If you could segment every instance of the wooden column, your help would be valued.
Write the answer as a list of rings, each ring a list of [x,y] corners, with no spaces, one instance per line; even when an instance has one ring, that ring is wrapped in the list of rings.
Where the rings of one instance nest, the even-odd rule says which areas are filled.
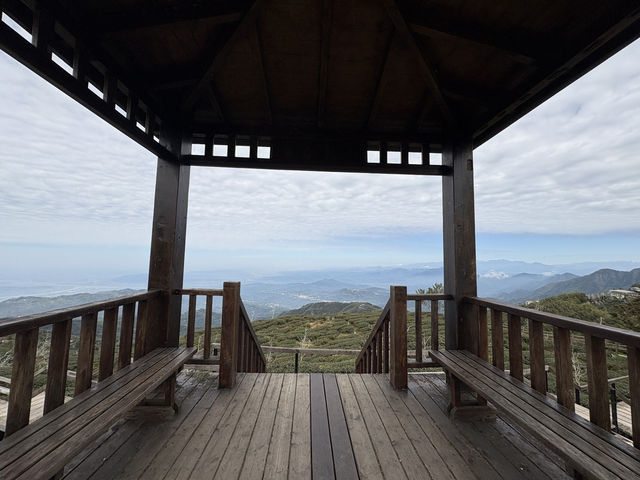
[[[225,282],[223,286],[222,322],[221,329],[220,363],[219,374],[219,388],[234,388],[236,381],[236,377],[238,362],[238,334],[240,295],[240,282]]]
[[[468,335],[469,326],[473,320],[465,312],[468,308],[462,302],[463,296],[477,296],[476,266],[474,196],[473,175],[473,148],[470,140],[458,140],[443,147],[443,165],[452,167],[452,173],[443,177],[443,238],[444,260],[444,289],[446,294],[452,295],[454,300],[445,301],[445,345],[447,349],[469,348],[475,340]]]
[[[190,167],[159,157],[157,168],[148,289],[159,289],[164,291],[162,298],[156,302],[150,312],[151,316],[148,332],[149,340],[145,342],[146,352],[161,345],[178,346],[180,325],[181,296],[171,294],[174,290],[182,288],[184,265]],[[160,135],[160,143],[174,153],[183,155],[191,152],[191,141],[183,140],[179,130],[166,128]]]
[[[38,339],[38,327],[27,331],[20,332],[15,335],[14,346],[14,354],[12,367],[11,386],[9,397],[5,434],[8,436],[20,429],[29,424],[35,365],[36,354]]]
[[[395,389],[406,389],[408,384],[407,361],[407,290],[405,286],[390,286],[390,293],[390,382]]]
[[[611,428],[611,422],[609,414],[609,390],[607,370],[607,359],[605,341],[603,338],[595,337],[589,334],[585,334],[585,345],[587,365],[588,385],[590,421],[609,432]]]

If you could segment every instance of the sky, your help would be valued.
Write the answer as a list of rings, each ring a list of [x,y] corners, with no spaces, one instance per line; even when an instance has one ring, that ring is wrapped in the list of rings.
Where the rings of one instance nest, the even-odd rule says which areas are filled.
[[[568,263],[590,261],[640,261],[640,61],[640,42],[636,42],[474,151],[477,247],[478,260],[506,259],[548,263]],[[96,277],[144,272],[148,267],[156,157],[0,51],[0,278],[41,275],[74,276],[77,272]],[[193,167],[191,175],[186,270],[254,269],[266,272],[324,267],[388,265],[442,261],[442,214],[440,177],[264,171]]]

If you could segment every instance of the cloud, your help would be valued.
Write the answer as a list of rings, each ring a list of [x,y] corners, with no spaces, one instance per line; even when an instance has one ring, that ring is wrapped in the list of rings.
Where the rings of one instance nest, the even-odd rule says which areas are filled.
[[[591,234],[640,228],[637,206],[640,202],[640,135],[637,130],[640,115],[640,41],[636,43],[476,150],[476,220],[478,232],[506,233]],[[1,241],[22,242],[149,245],[155,175],[155,157],[4,54],[0,56],[0,163]],[[328,243],[339,237],[368,238],[390,235],[441,233],[441,183],[438,177],[422,177],[192,168],[187,245],[200,248],[268,248],[285,245]]]

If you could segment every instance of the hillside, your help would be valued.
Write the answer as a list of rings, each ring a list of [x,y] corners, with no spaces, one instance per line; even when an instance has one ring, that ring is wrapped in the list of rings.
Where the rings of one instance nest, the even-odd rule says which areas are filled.
[[[537,300],[566,293],[577,292],[581,292],[587,294],[598,294],[607,292],[612,289],[627,288],[633,284],[640,282],[640,267],[627,272],[610,269],[604,269],[598,270],[588,275],[560,282],[551,283],[537,289],[531,294],[529,299],[533,300]]]
[[[320,315],[325,314],[358,313],[379,312],[381,309],[377,306],[367,302],[320,302],[316,303],[310,303],[298,309],[286,311],[280,314],[279,317],[295,315],[302,315],[309,314]]]

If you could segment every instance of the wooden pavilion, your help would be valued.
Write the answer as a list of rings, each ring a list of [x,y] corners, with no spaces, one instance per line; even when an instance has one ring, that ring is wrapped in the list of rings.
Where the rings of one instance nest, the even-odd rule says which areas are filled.
[[[117,0],[1,0],[0,48],[153,153],[158,159],[148,292],[141,295],[0,322],[0,336],[16,335],[6,437],[0,444],[0,478],[48,478],[58,475],[80,478],[437,478],[640,478],[640,334],[476,298],[473,150],[640,36],[640,4],[635,0],[446,1],[442,0]],[[358,358],[353,376],[266,374],[265,357],[241,301],[239,283],[212,290],[182,289],[190,170],[193,166],[442,176],[445,296],[408,296],[405,287],[391,287],[390,300]],[[206,296],[209,318],[212,296],[223,296],[223,324],[219,374],[206,381],[179,370],[194,357],[192,320],[186,347],[178,347],[182,294],[194,308],[197,294]],[[624,346],[628,360],[634,447],[611,434],[605,348],[611,342]],[[445,301],[445,344],[437,341],[438,316],[431,316],[432,351],[407,358],[407,302]],[[28,424],[38,332],[51,327],[51,344],[43,418]],[[575,416],[571,360],[571,337],[584,337],[588,365],[590,422]],[[74,400],[64,403],[71,321],[82,319]],[[157,404],[183,407],[169,420],[123,419],[162,388]],[[546,395],[544,333],[552,332],[557,398]],[[407,369],[438,364],[448,376],[408,375]],[[98,358],[94,358],[98,313],[104,321]],[[523,318],[528,350],[528,366],[523,363]],[[430,164],[430,153],[442,153],[442,164]],[[494,423],[461,423],[461,419],[494,419]],[[416,315],[416,332],[422,345],[421,315]],[[201,362],[211,358],[211,344],[207,341]]]

